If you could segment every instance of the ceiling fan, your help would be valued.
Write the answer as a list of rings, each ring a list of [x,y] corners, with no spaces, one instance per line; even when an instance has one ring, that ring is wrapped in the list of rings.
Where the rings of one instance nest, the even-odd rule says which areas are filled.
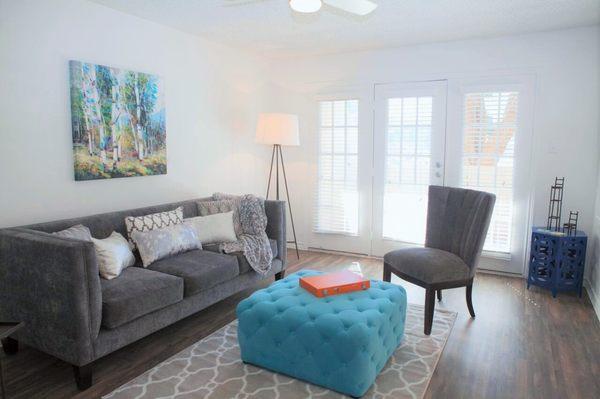
[[[299,13],[309,14],[318,12],[324,4],[331,8],[338,9],[351,14],[359,16],[364,16],[369,14],[377,8],[377,4],[369,0],[289,0],[289,5],[292,10]],[[228,0],[229,6],[237,6],[250,4],[270,0]]]
[[[290,0],[289,4],[293,11],[304,13],[313,13],[319,11],[321,8],[323,3],[333,8],[336,8],[352,14],[363,16],[368,14],[375,10],[378,5],[369,0]]]

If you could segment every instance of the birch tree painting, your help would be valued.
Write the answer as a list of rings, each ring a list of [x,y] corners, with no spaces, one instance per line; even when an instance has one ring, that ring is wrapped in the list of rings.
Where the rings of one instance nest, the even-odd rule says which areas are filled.
[[[70,89],[75,180],[84,180],[165,174],[167,170],[166,153],[166,137],[164,91],[162,79],[153,75],[75,61],[70,61]]]

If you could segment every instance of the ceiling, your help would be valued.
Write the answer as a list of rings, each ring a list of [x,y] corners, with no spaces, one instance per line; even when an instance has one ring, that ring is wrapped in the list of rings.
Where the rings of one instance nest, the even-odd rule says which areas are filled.
[[[373,13],[365,17],[355,17],[325,6],[316,14],[305,15],[291,12],[287,0],[90,0],[97,3],[227,45],[270,57],[281,57],[343,52],[434,42],[515,34],[591,25],[600,23],[600,0],[371,0],[379,5]]]

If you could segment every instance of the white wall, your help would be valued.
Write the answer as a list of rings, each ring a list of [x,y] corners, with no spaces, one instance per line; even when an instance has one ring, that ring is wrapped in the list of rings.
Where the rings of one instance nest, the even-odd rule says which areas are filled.
[[[599,163],[596,196],[595,209],[593,223],[593,229],[588,238],[588,255],[586,287],[598,317],[600,320],[600,161]],[[600,111],[597,115],[600,121]],[[598,152],[600,155],[600,145],[598,148]],[[600,74],[600,69],[597,73]],[[598,132],[600,136],[600,130]]]
[[[590,232],[592,227],[598,160],[599,104],[600,27],[585,28],[500,38],[451,42],[373,51],[280,60],[271,64],[271,75],[277,84],[285,87],[285,93],[275,98],[275,110],[300,113],[301,119],[301,147],[285,148],[287,159],[299,239],[305,246],[311,227],[311,210],[313,197],[310,188],[316,176],[316,110],[313,94],[329,86],[372,85],[376,83],[452,78],[459,76],[488,76],[523,73],[534,74],[537,82],[534,121],[533,173],[535,177],[533,188],[533,219],[535,224],[545,224],[550,185],[555,176],[566,176],[566,186],[563,210],[580,210],[581,229]]]
[[[263,184],[269,150],[253,143],[255,118],[268,90],[265,86],[264,62],[243,53],[211,44],[196,37],[83,0],[0,0],[0,227],[154,204],[209,194],[215,191],[252,192]],[[75,182],[73,177],[68,74],[69,59],[86,61],[161,75],[165,79],[166,91],[168,175],[96,181]]]
[[[544,224],[549,186],[555,175],[567,177],[564,209],[580,209],[582,229],[592,231],[598,166],[600,29],[595,27],[500,38],[442,43],[383,50],[266,61],[210,43],[193,36],[83,0],[0,0],[0,227],[160,203],[223,191],[264,193],[270,149],[253,143],[255,115],[263,110],[300,113],[302,146],[284,150],[300,244],[306,244],[312,221],[312,191],[316,170],[316,119],[313,93],[330,86],[369,85],[376,83],[515,73],[535,73],[537,83],[534,121],[533,216],[535,223]],[[166,81],[168,175],[97,181],[77,182],[73,181],[67,60],[76,59],[162,75]],[[598,272],[589,279],[599,286]]]

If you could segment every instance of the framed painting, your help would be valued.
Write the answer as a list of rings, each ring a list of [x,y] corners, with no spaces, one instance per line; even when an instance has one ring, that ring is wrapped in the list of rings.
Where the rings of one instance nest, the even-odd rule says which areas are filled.
[[[155,75],[77,61],[69,61],[73,153],[75,181],[140,176],[167,174],[166,127],[164,91],[164,81]]]

